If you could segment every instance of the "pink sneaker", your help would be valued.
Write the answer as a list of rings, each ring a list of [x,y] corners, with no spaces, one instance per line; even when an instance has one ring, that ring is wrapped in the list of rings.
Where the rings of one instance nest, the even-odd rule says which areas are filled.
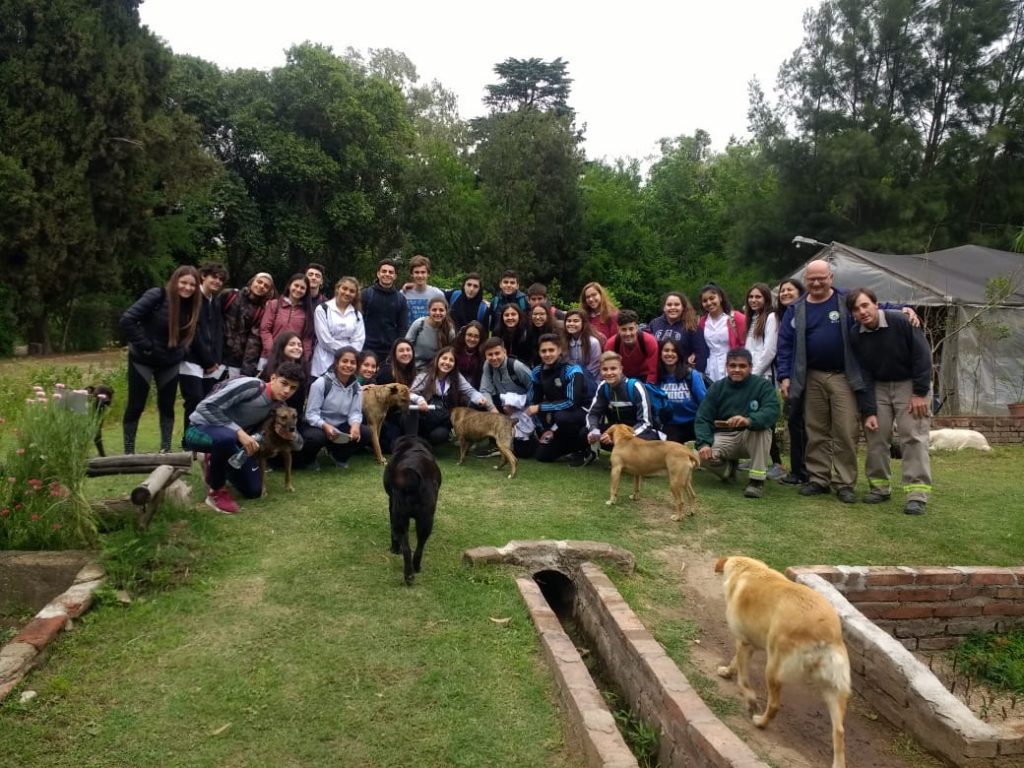
[[[216,510],[225,514],[233,515],[239,512],[240,507],[235,501],[226,487],[216,490],[209,489],[207,497],[205,501],[206,505]]]

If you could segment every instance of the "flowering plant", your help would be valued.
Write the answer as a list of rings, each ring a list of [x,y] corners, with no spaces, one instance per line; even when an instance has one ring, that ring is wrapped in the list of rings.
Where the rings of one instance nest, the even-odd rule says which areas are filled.
[[[26,401],[14,435],[0,466],[0,549],[57,549],[92,545],[96,538],[96,515],[83,493],[88,459],[99,419],[94,410],[82,406],[86,401],[84,391],[68,390],[58,383],[50,395],[41,387],[35,387],[34,396]],[[4,427],[4,419],[0,416],[0,428]]]

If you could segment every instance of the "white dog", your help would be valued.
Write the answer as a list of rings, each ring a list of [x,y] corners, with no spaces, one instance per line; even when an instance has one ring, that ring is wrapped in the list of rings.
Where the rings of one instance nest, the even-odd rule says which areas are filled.
[[[983,434],[973,430],[965,429],[942,428],[944,429],[931,430],[929,434],[929,450],[959,450],[968,448],[986,451],[992,450]]]

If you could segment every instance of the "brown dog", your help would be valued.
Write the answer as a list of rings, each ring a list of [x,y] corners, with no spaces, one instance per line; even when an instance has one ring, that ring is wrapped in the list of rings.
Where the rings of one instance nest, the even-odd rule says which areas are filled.
[[[366,385],[361,388],[362,398],[362,410],[364,422],[368,425],[371,431],[373,448],[377,462],[381,464],[386,464],[380,445],[380,434],[382,426],[389,410],[395,406],[404,412],[408,410],[410,401],[409,389],[406,385],[395,383],[379,385]]]
[[[267,460],[277,456],[281,456],[284,468],[286,489],[291,492],[295,491],[292,479],[292,445],[297,431],[298,413],[294,408],[282,405],[274,408],[261,427],[260,432],[262,438],[256,456],[259,463],[262,488],[262,495],[266,496],[268,492],[265,480]]]
[[[674,520],[682,519],[684,514],[683,501],[684,488],[691,501],[697,499],[692,484],[692,470],[700,465],[699,456],[687,446],[671,441],[650,441],[637,438],[632,428],[624,424],[614,424],[604,434],[612,439],[610,496],[606,504],[611,505],[616,504],[620,479],[623,472],[634,476],[634,489],[629,499],[636,500],[640,498],[641,478],[665,471],[669,478],[669,485],[675,504]]]
[[[502,456],[502,460],[494,469],[501,469],[506,463],[510,465],[509,480],[516,476],[518,460],[513,452],[514,426],[510,418],[500,413],[479,411],[465,407],[456,407],[451,410],[450,417],[453,429],[458,439],[460,447],[459,465],[463,465],[468,450],[473,442],[490,437],[494,439],[498,450]]]
[[[735,654],[728,666],[718,667],[718,675],[727,678],[736,675],[737,684],[752,713],[757,709],[756,695],[747,683],[750,657],[754,649],[766,649],[766,669],[767,699],[764,713],[752,717],[753,725],[762,728],[767,725],[779,708],[782,682],[802,682],[820,692],[824,699],[831,718],[833,742],[833,768],[845,768],[844,717],[851,686],[849,662],[838,615],[826,598],[809,587],[791,581],[759,560],[740,556],[732,556],[717,560],[714,572],[725,574],[726,619],[736,642]]]

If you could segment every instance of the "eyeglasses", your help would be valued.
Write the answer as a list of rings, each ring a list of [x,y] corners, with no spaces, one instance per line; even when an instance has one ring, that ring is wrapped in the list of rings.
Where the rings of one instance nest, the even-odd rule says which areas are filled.
[[[805,281],[810,284],[822,283],[827,282],[832,279],[832,275],[828,275],[823,277],[806,277]]]

